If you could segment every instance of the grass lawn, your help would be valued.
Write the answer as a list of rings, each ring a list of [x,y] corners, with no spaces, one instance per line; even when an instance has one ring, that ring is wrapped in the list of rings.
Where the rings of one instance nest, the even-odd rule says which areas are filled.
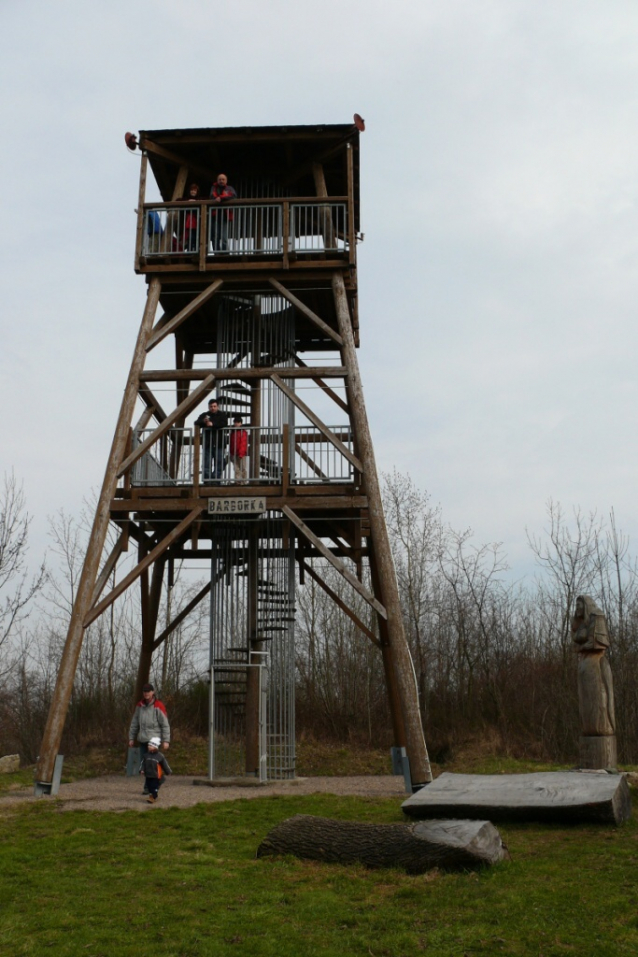
[[[500,826],[513,861],[479,873],[444,874],[435,871],[415,878],[393,870],[375,871],[287,859],[254,859],[257,845],[273,825],[297,812],[382,823],[402,821],[398,801],[319,795],[308,797],[276,797],[176,809],[158,807],[149,813],[61,812],[55,800],[5,811],[0,818],[0,954],[105,957],[224,957],[228,955],[314,955],[373,955],[521,955],[635,955],[638,951],[638,826],[634,820],[623,827]]]

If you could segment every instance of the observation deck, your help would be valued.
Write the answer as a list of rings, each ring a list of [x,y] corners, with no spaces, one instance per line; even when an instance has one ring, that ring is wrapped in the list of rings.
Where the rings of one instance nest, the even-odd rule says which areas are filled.
[[[147,201],[145,162],[140,182],[135,267],[139,273],[207,273],[244,274],[244,279],[266,273],[303,274],[310,270],[318,276],[345,266],[354,273],[356,262],[356,240],[359,233],[359,132],[350,125],[324,125],[140,131],[139,146],[150,164],[162,201]],[[218,204],[210,201],[211,188],[220,172],[225,173],[238,198],[222,205],[229,238],[224,251],[215,248],[215,226],[219,227]],[[195,182],[199,188],[197,202],[188,202],[188,187]],[[191,232],[194,226],[195,243],[186,237],[186,222]],[[321,189],[317,182],[317,170],[321,170]]]

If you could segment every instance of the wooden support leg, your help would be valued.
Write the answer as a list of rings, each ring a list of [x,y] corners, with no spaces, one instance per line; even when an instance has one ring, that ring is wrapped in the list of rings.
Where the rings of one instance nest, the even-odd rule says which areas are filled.
[[[140,374],[144,367],[146,343],[152,328],[161,290],[160,279],[153,278],[149,286],[147,300],[119,415],[90,537],[53,696],[40,749],[40,754],[36,770],[36,782],[41,785],[50,785],[63,731],[84,634],[84,620],[91,606],[100,561],[109,524],[109,506],[117,486],[117,472],[125,453],[129,429],[135,405]]]
[[[162,556],[156,560],[153,566],[150,588],[148,584],[148,570],[141,575],[142,603],[142,638],[135,692],[135,700],[140,700],[142,695],[142,687],[149,679],[158,618],[166,556]],[[140,555],[140,561],[145,556]]]
[[[405,726],[401,704],[401,700],[394,660],[392,653],[387,620],[379,615],[377,616],[383,663],[390,711],[393,729],[395,747],[407,747]],[[379,578],[375,553],[371,549],[370,560],[372,582],[375,594],[380,595],[382,591]]]
[[[431,782],[432,776],[421,720],[413,666],[405,634],[396,575],[385,521],[373,447],[366,414],[365,404],[344,280],[340,273],[334,273],[332,282],[339,329],[344,344],[342,352],[347,370],[347,378],[350,392],[349,401],[357,443],[358,455],[362,462],[369,512],[371,533],[370,548],[374,553],[381,589],[381,599],[387,613],[388,655],[393,659],[398,691],[401,703],[412,782],[416,786]]]

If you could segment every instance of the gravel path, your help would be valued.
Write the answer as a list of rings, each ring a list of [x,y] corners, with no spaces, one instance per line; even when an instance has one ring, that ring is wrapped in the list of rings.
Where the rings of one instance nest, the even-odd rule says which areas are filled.
[[[189,807],[199,803],[209,803],[242,799],[254,799],[275,795],[307,795],[317,793],[374,797],[395,797],[402,800],[406,797],[403,779],[395,776],[321,777],[305,778],[263,785],[195,786],[193,776],[172,775],[162,787],[158,807]],[[138,777],[130,778],[120,775],[111,775],[61,785],[56,799],[60,810],[78,810],[120,811],[131,810],[145,811],[154,809],[142,795],[143,781]],[[9,792],[0,796],[0,810],[46,799],[34,797],[32,788]]]

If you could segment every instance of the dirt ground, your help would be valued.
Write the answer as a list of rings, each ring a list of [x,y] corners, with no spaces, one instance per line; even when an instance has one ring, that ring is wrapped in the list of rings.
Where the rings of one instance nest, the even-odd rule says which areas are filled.
[[[255,799],[275,795],[305,795],[321,793],[375,797],[395,797],[402,800],[406,797],[403,778],[394,776],[324,777],[301,778],[262,785],[254,784],[247,786],[236,785],[210,787],[206,784],[195,784],[192,776],[172,775],[161,788],[159,802],[152,806],[142,794],[143,780],[139,777],[126,777],[122,775],[111,775],[61,785],[56,798],[35,798],[32,788],[11,791],[0,796],[0,810],[42,800],[54,800],[61,810],[123,811],[128,810],[146,811],[158,807],[190,807],[196,804],[245,799]]]

